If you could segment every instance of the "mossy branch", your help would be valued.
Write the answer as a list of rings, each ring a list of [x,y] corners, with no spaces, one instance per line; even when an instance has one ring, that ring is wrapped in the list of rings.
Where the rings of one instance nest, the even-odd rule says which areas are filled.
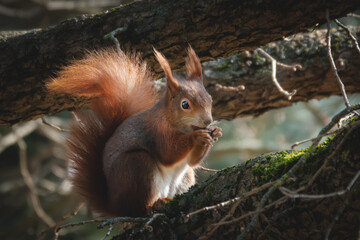
[[[250,223],[251,217],[255,214],[259,214],[259,221],[256,221],[252,230],[243,239],[323,239],[330,226],[331,228],[330,239],[355,239],[358,233],[358,226],[356,222],[360,213],[359,204],[360,185],[354,177],[360,169],[360,150],[357,144],[360,140],[360,125],[359,121],[354,121],[341,132],[325,141],[312,150],[311,148],[297,151],[285,151],[261,155],[238,166],[225,169],[213,175],[205,182],[192,188],[189,192],[179,196],[165,206],[161,212],[163,216],[152,223],[152,231],[144,230],[141,224],[113,238],[116,239],[233,239],[240,235]],[[295,172],[291,174],[283,185],[287,189],[319,197],[312,200],[299,198],[293,200],[276,189],[259,212],[256,208],[267,190],[265,189],[242,200],[232,212],[231,217],[227,216],[233,205],[225,204],[220,207],[211,208],[207,211],[201,211],[188,217],[185,215],[205,207],[220,203],[241,195],[265,183],[278,179],[286,173],[304,157],[306,162],[297,168]],[[343,190],[351,193],[340,196],[321,198],[322,195]],[[343,208],[341,215],[336,216],[339,208]],[[333,218],[341,218],[331,226]],[[347,190],[347,186],[353,181],[352,188]],[[326,167],[317,172],[323,165],[326,160]],[[301,188],[307,185],[311,180],[311,185],[306,188]],[[344,199],[348,200],[348,204],[344,205]],[[227,221],[222,221],[223,217],[227,217]]]

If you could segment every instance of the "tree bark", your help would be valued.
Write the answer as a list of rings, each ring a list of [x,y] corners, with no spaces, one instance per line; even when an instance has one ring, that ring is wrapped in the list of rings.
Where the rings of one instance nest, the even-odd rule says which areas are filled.
[[[317,147],[314,153],[306,155],[308,150],[301,150],[297,152],[286,151],[261,155],[240,165],[225,169],[215,174],[203,183],[193,188],[188,192],[179,196],[164,206],[159,217],[147,225],[139,224],[124,233],[117,236],[112,239],[235,239],[242,234],[249,225],[252,215],[239,221],[220,226],[214,230],[214,225],[220,222],[230,211],[234,204],[226,205],[215,210],[207,210],[187,218],[187,214],[201,208],[226,201],[237,196],[241,196],[264,183],[278,179],[284,174],[302,157],[306,156],[306,163],[302,165],[285,185],[289,190],[295,190],[307,184],[313,177],[318,169],[323,165],[324,161],[328,161],[327,167],[323,169],[313,183],[304,191],[297,193],[318,196],[318,199],[289,198],[283,202],[262,212],[252,230],[247,233],[244,239],[323,239],[330,228],[330,239],[358,239],[360,219],[360,181],[358,177],[345,194],[326,198],[320,195],[345,190],[355,178],[356,174],[360,169],[360,150],[358,146],[360,139],[360,125],[358,121],[351,127],[340,133],[333,139]],[[254,211],[267,190],[264,190],[250,197],[243,199],[236,209],[227,219],[227,221],[243,216]],[[277,191],[271,195],[269,200],[265,206],[274,202],[285,195]],[[331,223],[338,216],[339,218],[331,228]],[[343,212],[338,213],[343,208]]]
[[[276,88],[271,76],[271,64],[259,51],[239,54],[219,63],[213,62],[205,64],[205,71],[208,75],[207,79],[208,83],[207,88],[214,99],[214,105],[213,114],[216,119],[222,119],[231,120],[238,117],[257,116],[272,109],[289,106],[300,101],[308,101],[312,99],[320,99],[334,95],[341,95],[340,87],[331,67],[327,52],[326,39],[326,30],[320,30],[313,32],[294,36],[289,39],[272,43],[263,48],[277,60],[291,65],[302,64],[302,69],[295,71],[277,66],[277,79],[281,86],[289,92],[296,90],[296,94],[290,100]],[[359,74],[360,56],[344,31],[332,32],[332,53],[338,68],[338,72],[345,87],[347,94],[360,92]],[[236,89],[240,84],[246,88],[242,90]],[[360,37],[360,29],[355,29],[355,33]],[[235,86],[235,88],[225,88],[221,86]]]
[[[122,27],[123,31],[117,35],[123,49],[136,49],[150,65],[155,67],[156,73],[161,74],[159,66],[155,64],[152,48],[154,46],[164,53],[169,59],[174,70],[182,69],[184,50],[188,42],[192,45],[203,61],[228,56],[239,51],[252,49],[272,41],[303,31],[316,24],[321,24],[325,22],[325,8],[329,9],[331,18],[339,17],[360,7],[360,2],[348,0],[342,1],[337,0],[323,1],[276,1],[272,0],[264,1],[198,1],[194,2],[189,0],[179,1],[140,1],[100,14],[88,16],[83,16],[66,21],[59,25],[40,31],[30,32],[26,34],[8,37],[2,36],[0,44],[0,114],[0,125],[11,125],[16,123],[33,119],[49,114],[81,107],[88,101],[84,99],[74,99],[68,96],[52,96],[48,94],[43,86],[48,80],[63,65],[73,58],[80,58],[85,49],[90,50],[113,45],[112,41],[103,39],[105,35],[117,28]],[[231,114],[226,113],[223,118],[230,118]]]

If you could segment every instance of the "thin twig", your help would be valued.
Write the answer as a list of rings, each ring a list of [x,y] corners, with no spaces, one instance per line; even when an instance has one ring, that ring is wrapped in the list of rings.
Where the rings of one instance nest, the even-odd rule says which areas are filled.
[[[141,232],[145,230],[149,231],[150,232],[154,231],[153,230],[153,227],[151,225],[154,220],[160,217],[164,217],[166,215],[162,213],[157,213],[153,214],[150,218],[150,219],[146,220],[148,221],[146,222],[141,230]]]
[[[230,210],[225,217],[224,217],[217,223],[222,223],[227,221],[225,220],[227,220],[233,216],[236,210],[242,201],[240,200],[238,200],[231,208]],[[206,239],[212,236],[212,235],[220,226],[221,225],[217,225],[212,227],[214,228],[208,233],[204,236]],[[200,237],[199,240],[205,238]]]
[[[1,136],[0,141],[0,153],[10,146],[17,143],[18,139],[19,138],[23,138],[30,134],[38,129],[39,124],[35,121],[31,121],[22,126],[18,126],[17,129],[16,133],[13,131],[4,136]]]
[[[19,158],[20,172],[23,178],[25,185],[28,187],[31,201],[35,212],[38,217],[49,226],[51,226],[55,224],[55,223],[49,215],[47,215],[45,211],[44,211],[38,198],[37,192],[32,178],[29,172],[27,164],[27,155],[26,157],[27,146],[24,140],[18,135],[17,130],[14,126],[14,133],[17,137],[17,144],[19,148]]]
[[[235,201],[236,201],[234,205],[232,206],[230,210],[225,217],[224,217],[217,223],[223,223],[227,220],[232,217],[235,211],[243,200],[253,195],[266,189],[270,187],[274,184],[274,182],[271,182],[264,184],[261,186],[252,190],[252,191],[247,192],[240,197],[235,198],[225,202],[220,206],[224,206],[234,202]],[[212,236],[212,234],[222,225],[213,225],[212,228],[213,226],[212,230],[203,237],[200,237],[200,239],[206,239]],[[216,206],[220,205],[218,204],[219,205],[214,205]]]
[[[352,13],[348,13],[350,14],[347,14],[347,16],[356,18],[360,18],[360,15]]]
[[[80,209],[84,204],[84,202],[80,202],[76,207],[71,213],[65,216],[59,221],[54,225],[44,230],[37,236],[36,240],[40,240],[44,235],[46,233],[52,230],[54,230],[54,235],[56,240],[57,238],[58,232],[56,231],[57,229],[62,223],[76,215]]]
[[[54,233],[54,239],[52,240],[58,240],[60,230],[72,227],[86,225],[84,224],[97,223],[105,221],[104,219],[94,219],[92,220],[87,220],[75,223],[71,223],[62,225],[55,228]]]
[[[43,117],[44,118],[40,118],[42,119],[42,123],[55,129],[61,132],[67,132],[70,130],[67,130],[53,124],[47,122],[45,118]]]
[[[327,198],[344,195],[345,193],[349,192],[354,184],[360,176],[360,171],[357,172],[357,173],[351,181],[346,188],[346,189],[326,194],[299,194],[284,187],[279,187],[279,190],[285,195],[293,199],[301,198],[304,199],[322,199]]]
[[[244,85],[240,85],[233,87],[235,86],[226,86],[216,83],[215,86],[215,90],[219,91],[228,92],[226,93],[231,92],[236,92],[240,93],[243,90],[245,90],[245,86]]]
[[[115,217],[117,218],[105,219],[97,219],[87,220],[79,222],[66,224],[59,226],[56,230],[56,232],[58,232],[63,229],[72,227],[95,223],[101,223],[96,227],[99,229],[101,229],[105,227],[105,226],[109,226],[119,222],[124,222],[128,223],[137,222],[144,222],[148,220],[150,218],[146,217]]]
[[[104,36],[104,39],[106,39],[110,38],[114,43],[119,54],[120,55],[122,55],[122,50],[121,52],[120,44],[118,40],[115,36],[116,35],[119,33],[126,31],[128,28],[128,24],[126,21],[123,26],[124,27],[120,27],[112,31]]]
[[[340,128],[328,133],[325,133],[319,136],[313,138],[307,139],[300,141],[299,141],[295,143],[291,146],[291,149],[293,149],[299,145],[307,142],[312,141],[312,142],[319,139],[320,138],[322,138],[326,136],[335,134],[339,132],[345,128],[347,127],[342,127],[344,128]]]
[[[359,54],[360,52],[360,48],[356,38],[354,36],[351,32],[348,27],[347,27],[338,20],[336,18],[335,21],[334,19],[335,23],[346,31],[348,35],[352,40],[355,45],[355,46],[357,50]]]
[[[289,199],[289,197],[288,196],[284,196],[271,203],[258,210],[250,212],[232,220],[223,222],[221,223],[216,223],[209,226],[210,227],[220,226],[225,225],[232,224],[236,222],[240,221],[248,217],[256,215],[265,211],[276,205],[277,205],[281,204]]]
[[[326,38],[327,40],[327,47],[329,60],[333,71],[335,76],[336,77],[341,91],[343,96],[346,107],[350,107],[350,105],[345,89],[344,85],[341,80],[338,74],[337,68],[334,61],[331,51],[331,43],[330,30],[330,26],[329,9],[326,9],[327,30]]]
[[[291,71],[296,71],[302,68],[303,67],[299,64],[294,64],[290,65],[279,62],[271,56],[271,55],[261,48],[257,49],[269,60],[272,62],[276,62],[276,65],[283,68],[293,70]]]
[[[112,225],[120,222],[125,223],[141,222],[145,222],[145,221],[149,220],[149,217],[116,217],[114,218],[106,219],[102,219],[101,224],[100,223],[97,227],[100,229],[104,228],[106,226]]]
[[[290,93],[282,88],[278,81],[277,82],[276,73],[276,67],[277,65],[284,68],[290,69],[294,71],[295,71],[302,68],[302,66],[298,64],[292,65],[288,65],[281,63],[277,62],[272,56],[265,51],[263,49],[259,48],[259,52],[264,55],[267,59],[271,61],[272,65],[272,78],[273,82],[279,91],[280,92],[285,95],[288,99],[290,101],[293,95],[295,95],[297,91],[296,89],[294,90]]]
[[[111,226],[116,223],[120,222],[127,223],[140,222],[144,222],[148,220],[150,218],[146,217],[139,217],[135,218],[131,217],[115,217],[117,218],[105,219],[95,219],[82,221],[80,222],[65,224],[55,229],[55,235],[54,240],[56,240],[58,239],[59,231],[63,229],[72,227],[95,223],[101,223],[96,227],[99,229],[101,229],[105,227],[106,226]]]
[[[202,166],[200,166],[199,169],[203,171],[214,173],[218,172],[218,170],[206,168]]]
[[[360,109],[360,104],[356,104],[346,108],[340,112],[335,115],[331,120],[328,125],[327,125],[319,132],[318,136],[320,136],[326,133],[334,126],[339,122],[339,120],[348,114],[356,110]],[[318,138],[320,139],[317,139],[313,142],[312,146],[315,146],[320,142],[321,138]]]
[[[241,194],[241,196],[219,203],[215,205],[205,207],[189,213],[186,216],[187,219],[194,215],[198,214],[202,212],[211,210],[227,206],[227,205],[239,202],[239,203],[243,200],[266,189],[272,186],[275,182],[271,182],[264,184],[257,188],[255,188],[248,192]]]

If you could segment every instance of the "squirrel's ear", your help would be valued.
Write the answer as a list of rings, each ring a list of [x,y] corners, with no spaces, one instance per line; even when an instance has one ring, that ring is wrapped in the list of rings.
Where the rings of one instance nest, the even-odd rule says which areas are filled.
[[[202,70],[201,64],[199,59],[195,52],[189,44],[189,46],[187,50],[188,56],[186,59],[186,64],[187,76],[190,78],[195,79],[202,83],[203,83]]]
[[[177,81],[173,76],[172,71],[170,67],[168,62],[164,56],[154,48],[153,48],[156,58],[159,63],[164,71],[167,81],[167,86],[172,92],[176,92],[179,87],[179,83]]]

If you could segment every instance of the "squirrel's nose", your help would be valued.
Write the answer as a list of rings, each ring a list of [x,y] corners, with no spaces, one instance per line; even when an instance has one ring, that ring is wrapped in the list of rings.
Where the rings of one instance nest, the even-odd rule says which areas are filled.
[[[211,116],[207,116],[203,121],[204,125],[207,126],[211,123],[213,122],[212,116],[210,115]]]

